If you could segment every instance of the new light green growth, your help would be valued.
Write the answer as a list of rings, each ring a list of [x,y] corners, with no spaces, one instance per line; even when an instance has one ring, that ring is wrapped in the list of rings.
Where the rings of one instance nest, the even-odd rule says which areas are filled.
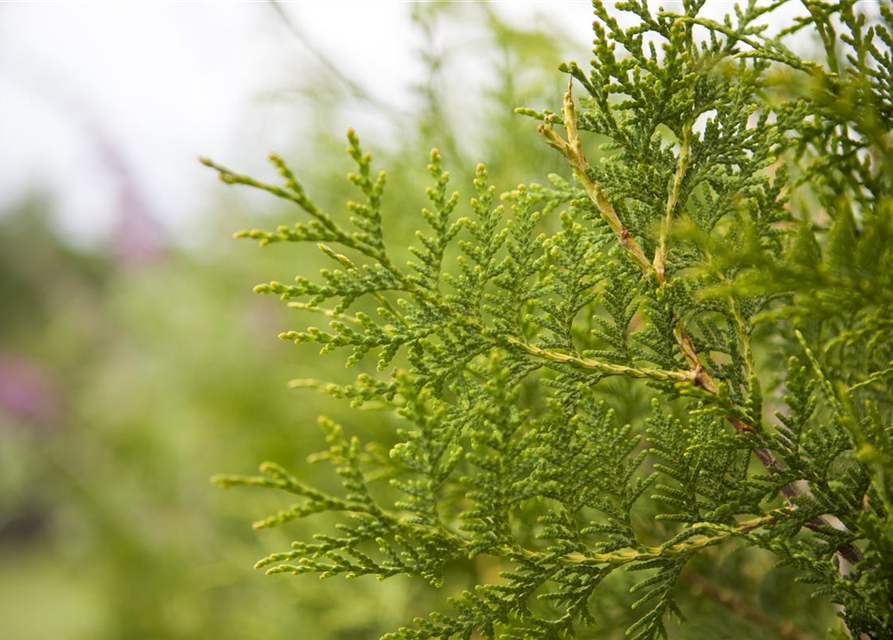
[[[290,227],[237,233],[261,243],[314,242],[334,266],[320,275],[258,285],[298,309],[324,315],[325,324],[285,331],[281,339],[320,345],[322,354],[365,369],[353,384],[293,382],[349,401],[356,410],[385,408],[400,420],[388,457],[363,447],[350,429],[320,418],[329,460],[344,486],[337,496],[306,485],[276,463],[263,463],[260,477],[217,476],[220,486],[252,485],[291,492],[300,502],[254,525],[268,528],[327,511],[344,515],[337,529],[257,562],[271,574],[392,578],[400,573],[445,588],[450,567],[471,561],[500,567],[499,577],[477,572],[477,584],[446,607],[384,637],[389,639],[590,638],[600,624],[591,611],[622,572],[633,575],[629,637],[641,640],[674,635],[670,619],[684,617],[676,597],[692,566],[732,546],[762,550],[793,571],[824,607],[838,606],[850,637],[893,638],[893,175],[889,134],[893,126],[893,13],[885,3],[870,17],[854,2],[803,2],[803,14],[774,36],[764,26],[786,2],[748,3],[720,23],[701,16],[705,0],[685,0],[683,12],[653,11],[641,0],[595,5],[593,61],[561,65],[570,82],[557,111],[517,110],[539,121],[539,136],[567,162],[565,176],[549,175],[547,184],[520,185],[498,196],[484,165],[477,165],[470,200],[455,193],[439,152],[430,154],[430,185],[408,262],[396,259],[386,237],[388,219],[416,214],[389,209],[384,179],[352,130],[347,133],[358,197],[342,215],[320,209],[279,156],[271,156],[282,186],[267,184],[203,159],[226,183],[256,187],[297,205],[309,218]],[[822,45],[823,61],[803,60],[788,47],[791,38],[809,36]],[[618,416],[618,390],[649,417],[626,425]],[[634,26],[620,27],[619,12],[631,14]]]

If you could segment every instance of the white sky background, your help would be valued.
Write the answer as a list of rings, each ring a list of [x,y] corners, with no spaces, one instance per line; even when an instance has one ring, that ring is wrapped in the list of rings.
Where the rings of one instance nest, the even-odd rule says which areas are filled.
[[[225,160],[261,157],[283,142],[280,131],[301,114],[261,98],[267,93],[300,86],[301,71],[315,64],[266,3],[69,2],[0,4],[0,209],[40,186],[51,188],[66,232],[89,237],[99,235],[115,216],[114,186],[100,144],[112,144],[128,166],[154,214],[173,226],[195,215],[210,187],[219,188],[211,173],[196,163],[199,153]],[[373,49],[380,63],[376,80],[401,90],[400,60],[409,55],[408,43],[393,35],[407,30],[406,6],[392,3],[309,2],[289,5],[287,10],[315,42],[349,73],[349,63],[364,59],[361,48]]]
[[[96,2],[0,3],[0,214],[39,188],[52,193],[62,231],[81,243],[101,239],[117,214],[116,179],[106,149],[123,162],[152,212],[173,232],[183,230],[213,203],[219,184],[195,159],[202,154],[251,172],[260,168],[269,149],[292,149],[302,114],[299,101],[269,98],[304,86],[324,70],[317,59],[288,30],[266,2]],[[392,103],[412,105],[411,83],[420,81],[417,57],[420,36],[410,22],[410,3],[380,0],[306,0],[284,4],[285,11],[308,39],[346,75],[356,80],[376,97]],[[591,40],[591,6],[588,0],[494,2],[497,12],[513,22],[531,21],[543,15],[565,32],[572,50],[585,52]],[[706,13],[719,16],[732,9],[732,3],[712,0]],[[462,73],[481,74],[472,51],[463,51],[468,61]],[[448,33],[446,46],[461,46],[465,33]],[[362,118],[362,114],[346,114],[342,129]]]

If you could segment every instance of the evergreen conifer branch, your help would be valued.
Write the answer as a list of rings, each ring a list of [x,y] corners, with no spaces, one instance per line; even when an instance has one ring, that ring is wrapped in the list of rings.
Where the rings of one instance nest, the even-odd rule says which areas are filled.
[[[893,128],[893,11],[883,5],[877,18],[858,13],[854,3],[804,2],[805,13],[774,37],[759,23],[785,2],[748,3],[721,23],[700,16],[704,0],[686,0],[679,15],[630,0],[609,9],[597,1],[593,61],[587,72],[574,62],[561,67],[571,77],[559,112],[517,109],[541,121],[537,132],[565,161],[573,181],[552,174],[547,185],[520,185],[497,201],[485,167],[477,166],[466,218],[437,150],[430,153],[428,198],[407,266],[398,266],[385,241],[384,172],[376,174],[354,131],[348,131],[348,152],[358,169],[348,177],[363,196],[339,216],[318,208],[279,156],[270,157],[284,184],[266,184],[203,159],[226,182],[260,189],[298,206],[310,220],[269,232],[254,230],[236,234],[268,243],[311,242],[338,266],[314,279],[298,276],[294,284],[266,283],[256,288],[329,320],[329,326],[283,332],[282,339],[319,344],[324,354],[346,348],[348,367],[376,354],[378,374],[363,373],[351,385],[293,381],[360,406],[393,411],[401,425],[389,455],[363,456],[359,441],[323,418],[327,458],[342,480],[343,496],[310,487],[271,462],[256,476],[220,476],[216,483],[281,489],[303,500],[255,524],[267,528],[327,511],[346,515],[335,535],[321,534],[258,562],[272,574],[416,576],[443,587],[448,568],[485,556],[502,567],[501,575],[452,600],[456,614],[434,613],[385,638],[582,638],[596,621],[590,607],[607,593],[615,571],[645,576],[633,585],[635,618],[626,633],[637,640],[670,636],[667,619],[681,616],[677,585],[697,558],[713,558],[712,547],[735,543],[771,554],[840,608],[852,637],[888,638],[893,631],[893,394],[890,383],[893,360],[893,209],[889,133]],[[790,36],[812,32],[823,45],[825,62],[803,61],[787,47]],[[623,405],[606,380],[623,380],[632,404],[651,394],[626,425],[608,405]],[[590,163],[587,133],[606,139],[602,161]],[[637,24],[622,29],[614,11],[630,12]],[[369,484],[386,479],[391,485],[372,492]],[[356,309],[364,300],[377,307],[374,313]]]
[[[648,275],[654,274],[659,287],[664,285],[669,234],[681,188],[689,163],[691,123],[683,124],[683,136],[660,234],[658,246],[653,264],[649,264],[640,247],[618,219],[615,211],[597,184],[590,179],[587,172],[588,165],[583,154],[577,131],[572,89],[570,85],[564,97],[563,123],[567,129],[568,141],[563,140],[550,125],[552,118],[546,117],[546,123],[537,129],[551,147],[558,149],[568,161],[602,216],[633,260]],[[521,343],[527,352],[552,360],[567,362],[574,366],[599,370],[608,375],[622,373],[630,377],[649,377],[656,380],[672,380],[691,383],[716,396],[720,391],[708,371],[704,369],[698,357],[696,348],[681,322],[677,322],[673,332],[677,343],[691,370],[686,372],[631,369],[621,370],[616,366],[549,352]],[[774,454],[766,447],[756,447],[753,452],[770,473],[781,473],[783,469]],[[725,417],[739,434],[752,434],[756,431],[739,417],[730,415]],[[861,560],[861,553],[853,546],[848,544],[840,551],[841,555],[851,561]],[[790,505],[800,493],[794,484],[786,483],[781,490]],[[739,315],[736,322],[749,351],[749,343]],[[814,528],[829,526],[823,518],[817,518],[809,525]],[[731,301],[732,313],[737,316],[735,301]]]

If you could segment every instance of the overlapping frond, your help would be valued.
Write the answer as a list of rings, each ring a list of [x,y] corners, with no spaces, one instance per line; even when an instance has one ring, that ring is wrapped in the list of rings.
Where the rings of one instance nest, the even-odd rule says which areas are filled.
[[[717,545],[741,543],[770,551],[838,605],[852,634],[885,639],[893,632],[893,395],[893,208],[889,132],[893,127],[893,12],[884,5],[870,28],[853,3],[804,2],[808,13],[772,37],[760,21],[782,2],[761,6],[752,1],[721,23],[701,16],[703,1],[690,0],[678,15],[632,0],[609,8],[597,2],[592,65],[565,64],[571,82],[559,111],[518,110],[541,121],[538,133],[567,162],[567,176],[549,175],[549,185],[521,185],[498,198],[483,165],[477,166],[470,203],[452,191],[438,151],[430,153],[428,200],[406,266],[394,259],[388,241],[384,172],[376,175],[352,130],[348,150],[357,167],[349,176],[364,198],[336,216],[317,206],[280,157],[271,158],[284,184],[265,184],[207,161],[227,183],[256,187],[297,205],[310,218],[291,227],[239,233],[262,243],[312,242],[338,266],[314,279],[298,275],[294,284],[266,283],[256,289],[329,317],[329,326],[286,331],[283,339],[321,345],[323,354],[346,349],[348,366],[375,354],[378,371],[345,386],[296,381],[359,405],[374,404],[394,411],[402,423],[388,457],[374,471],[341,427],[323,420],[328,458],[343,481],[343,496],[317,491],[269,462],[258,477],[218,477],[218,484],[273,487],[300,496],[303,501],[257,524],[266,528],[327,511],[346,516],[335,535],[323,534],[259,562],[272,573],[362,576],[416,575],[440,587],[451,564],[486,556],[502,573],[451,600],[455,613],[435,613],[385,637],[390,639],[509,638],[550,639],[585,637],[584,627],[598,624],[590,606],[615,571],[637,572],[629,603],[637,617],[626,633],[637,640],[669,636],[669,617],[683,618],[674,594],[690,560]],[[646,425],[619,422],[611,378],[623,379],[654,401]],[[785,45],[787,36],[811,30],[825,44],[825,63],[802,60]],[[369,492],[371,476],[391,478],[390,491]],[[590,159],[593,136],[604,142],[602,163]],[[622,27],[617,11],[630,12],[634,26]],[[647,527],[633,510],[646,509]]]

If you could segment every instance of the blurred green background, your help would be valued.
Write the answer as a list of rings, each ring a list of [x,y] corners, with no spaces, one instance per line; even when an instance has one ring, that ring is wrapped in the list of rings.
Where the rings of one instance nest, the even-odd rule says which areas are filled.
[[[317,529],[301,523],[286,530],[252,531],[251,520],[287,505],[274,496],[222,491],[208,482],[215,472],[251,472],[261,460],[277,460],[312,482],[337,484],[327,468],[306,465],[307,455],[323,447],[315,417],[322,413],[344,420],[364,436],[389,437],[387,419],[358,423],[348,407],[308,390],[288,390],[291,378],[354,379],[336,360],[316,358],[316,350],[278,341],[277,334],[307,321],[274,299],[255,297],[252,285],[271,279],[286,281],[323,265],[313,247],[275,246],[260,251],[252,242],[231,240],[231,233],[245,227],[273,227],[300,219],[300,212],[226,188],[208,171],[208,206],[196,213],[198,234],[176,239],[141,208],[137,194],[124,198],[109,244],[74,247],[57,228],[53,198],[39,191],[0,216],[0,637],[4,639],[373,638],[428,610],[431,595],[415,580],[343,583],[266,578],[251,567],[257,558]],[[450,56],[469,54],[450,47],[423,46],[415,62],[427,70],[415,88],[421,108],[415,113],[387,114],[368,96],[333,73],[294,100],[294,117],[310,118],[314,135],[280,151],[319,201],[337,214],[353,195],[343,133],[331,123],[332,104],[347,105],[365,119],[373,109],[387,134],[359,129],[365,146],[388,172],[388,236],[399,246],[411,234],[425,199],[427,154],[433,144],[439,146],[460,190],[467,194],[476,161],[486,160],[495,180],[506,188],[559,167],[534,137],[530,123],[511,112],[520,104],[543,105],[563,84],[555,68],[564,57],[556,36],[513,28],[482,6],[419,5],[411,9],[419,41],[434,43],[433,33],[472,20],[480,34],[471,53],[494,70],[481,95],[449,95],[469,88]],[[255,158],[216,158],[232,167]]]
[[[372,639],[445,605],[445,598],[497,572],[487,564],[457,567],[441,594],[410,578],[320,582],[309,576],[267,578],[251,567],[256,559],[324,528],[319,522],[297,522],[284,529],[252,531],[250,522],[290,504],[272,492],[222,491],[208,483],[214,473],[250,473],[262,460],[277,460],[305,481],[337,490],[338,482],[326,465],[308,465],[306,456],[323,448],[315,417],[326,413],[366,441],[392,442],[393,418],[373,412],[355,413],[345,404],[307,390],[289,390],[289,379],[353,380],[359,370],[344,371],[338,358],[319,358],[313,345],[296,346],[277,340],[279,331],[304,327],[309,319],[272,298],[257,298],[251,291],[255,283],[312,273],[323,264],[314,248],[277,244],[262,250],[250,242],[230,240],[234,230],[293,223],[302,214],[268,199],[223,186],[208,172],[208,198],[185,237],[177,237],[145,211],[126,171],[114,176],[122,195],[110,242],[72,245],[58,229],[54,199],[39,190],[0,217],[0,640],[161,640],[181,638],[296,640]],[[499,18],[486,4],[407,4],[420,47],[413,63],[425,70],[414,89],[417,100],[412,110],[389,111],[327,60],[318,60],[321,72],[293,100],[294,113],[312,133],[279,150],[319,204],[338,215],[355,193],[344,176],[351,167],[333,114],[344,107],[372,126],[357,129],[377,168],[387,168],[386,233],[393,246],[406,246],[424,206],[429,147],[438,146],[466,202],[476,162],[483,160],[501,191],[566,170],[536,137],[533,123],[512,113],[515,106],[556,106],[566,81],[555,69],[565,59],[587,60],[586,42],[571,42],[545,21],[522,27]],[[770,558],[724,548],[688,573],[681,600],[699,624],[677,632],[684,638],[819,638],[835,612],[825,603],[815,606],[785,572],[770,573]],[[619,637],[631,619],[627,579],[620,575],[592,606],[604,626],[586,637]],[[625,385],[604,387],[623,418],[639,423],[649,402]],[[237,170],[257,159],[218,157],[218,161]],[[475,37],[445,42],[442,33],[462,33],[473,24]],[[486,78],[483,91],[466,77],[472,66]],[[272,168],[257,178],[275,180]]]

